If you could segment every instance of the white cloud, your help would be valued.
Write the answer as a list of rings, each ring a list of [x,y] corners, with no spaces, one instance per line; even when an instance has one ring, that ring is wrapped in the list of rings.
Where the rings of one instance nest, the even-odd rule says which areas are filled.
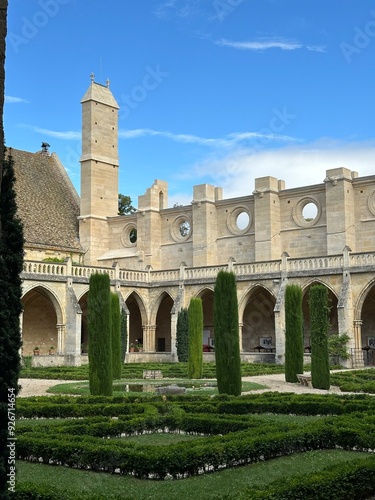
[[[69,140],[80,140],[81,138],[81,132],[73,131],[57,131],[41,128],[39,127],[26,124],[20,124],[19,126],[24,128],[28,128],[34,132],[42,134],[49,137],[53,137],[58,139]]]
[[[231,133],[222,138],[206,138],[190,134],[178,134],[166,131],[161,131],[145,128],[140,129],[128,130],[119,130],[119,138],[130,139],[148,136],[157,136],[166,138],[178,142],[189,144],[195,144],[217,148],[232,148],[242,144],[262,140],[260,141],[294,142],[296,139],[287,135],[272,133],[250,132],[239,132]]]
[[[261,52],[271,49],[279,49],[287,51],[291,51],[305,48],[310,51],[321,52],[325,52],[325,47],[316,45],[304,45],[303,43],[296,40],[291,40],[280,38],[261,38],[253,41],[235,41],[224,39],[214,41],[215,44],[224,47],[229,47],[241,50],[247,50]]]
[[[5,98],[4,102],[7,103],[29,103],[29,101],[23,98],[6,95],[5,94]]]
[[[198,184],[203,179],[217,186],[223,187],[225,198],[249,195],[254,189],[254,178],[266,176],[272,176],[285,181],[286,189],[322,183],[326,175],[326,170],[340,167],[344,167],[358,172],[359,176],[375,175],[374,159],[375,155],[375,141],[352,143],[347,143],[326,139],[321,139],[310,144],[298,145],[290,145],[280,148],[257,151],[246,149],[240,149],[224,156],[208,157],[197,163],[188,174],[184,174],[181,178],[194,180]]]

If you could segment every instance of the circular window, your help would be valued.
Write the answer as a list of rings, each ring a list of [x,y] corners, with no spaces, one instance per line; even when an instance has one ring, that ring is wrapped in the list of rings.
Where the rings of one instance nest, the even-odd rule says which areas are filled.
[[[374,191],[369,195],[368,200],[368,207],[370,211],[374,216],[375,214],[375,191]]]
[[[306,204],[302,210],[302,215],[306,222],[310,222],[314,220],[316,217],[318,213],[318,209],[316,204],[311,202],[310,202]]]
[[[252,221],[249,209],[245,206],[241,206],[236,208],[228,214],[227,223],[228,228],[231,233],[237,235],[246,233],[249,229],[251,225]]]
[[[236,223],[237,227],[239,230],[243,230],[247,228],[249,224],[250,220],[249,214],[246,212],[242,212],[237,216]]]
[[[187,240],[190,236],[192,232],[192,228],[190,219],[185,215],[177,217],[172,223],[171,228],[171,235],[174,240],[178,242]]]
[[[125,226],[122,230],[121,235],[121,240],[122,244],[124,247],[128,247],[135,246],[137,241],[137,230],[135,225],[130,223]]]
[[[292,210],[292,216],[294,221],[298,226],[303,227],[308,227],[312,226],[316,224],[320,218],[321,214],[321,207],[318,201],[311,197],[305,197],[296,203]]]

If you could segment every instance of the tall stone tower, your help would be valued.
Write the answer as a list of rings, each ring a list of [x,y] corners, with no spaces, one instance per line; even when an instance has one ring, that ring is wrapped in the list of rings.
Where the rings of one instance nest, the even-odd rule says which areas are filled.
[[[109,81],[106,86],[94,82],[94,76],[91,75],[92,81],[90,86],[81,101],[82,105],[82,144],[81,171],[80,241],[82,246],[86,251],[84,263],[94,265],[98,264],[97,259],[109,249],[107,216],[117,216],[118,212],[118,113],[119,107],[109,88]]]

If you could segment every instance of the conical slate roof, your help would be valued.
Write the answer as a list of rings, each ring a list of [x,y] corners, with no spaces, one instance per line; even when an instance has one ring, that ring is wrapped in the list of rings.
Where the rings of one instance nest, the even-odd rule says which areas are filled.
[[[24,225],[24,234],[26,246],[38,248],[50,248],[76,252],[82,250],[79,241],[79,230],[78,219],[80,208],[79,198],[64,168],[56,155],[43,152],[32,153],[14,149],[7,149],[11,152],[14,162],[16,199],[18,208],[18,213]]]

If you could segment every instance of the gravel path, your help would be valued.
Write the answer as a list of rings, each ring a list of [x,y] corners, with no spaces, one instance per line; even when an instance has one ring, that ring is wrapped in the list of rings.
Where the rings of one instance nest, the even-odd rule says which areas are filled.
[[[321,390],[310,387],[303,386],[297,383],[286,383],[284,374],[272,374],[270,375],[264,375],[249,377],[243,377],[243,380],[253,382],[267,386],[267,389],[245,392],[248,393],[256,393],[269,391],[286,392],[292,392],[297,394],[312,393],[321,394],[336,393],[342,393],[338,387],[333,386],[328,390]],[[76,382],[80,381],[64,380],[30,379],[20,379],[18,383],[22,386],[19,396],[22,397],[49,395],[53,395],[46,392],[48,388],[58,384]]]

